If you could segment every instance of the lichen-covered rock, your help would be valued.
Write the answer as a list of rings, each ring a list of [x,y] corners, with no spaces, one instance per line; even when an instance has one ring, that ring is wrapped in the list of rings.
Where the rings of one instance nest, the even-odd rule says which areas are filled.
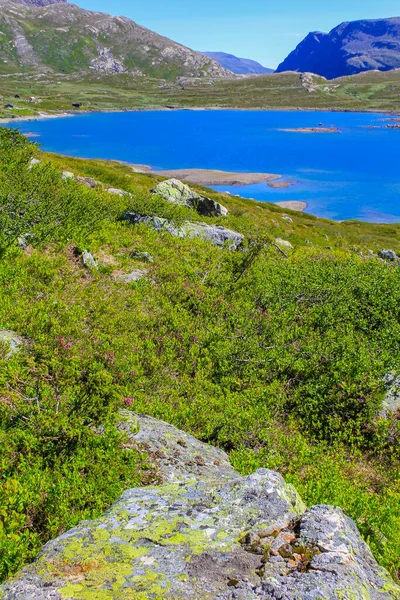
[[[275,242],[279,247],[284,248],[290,250],[294,248],[292,244],[288,241],[280,238],[276,238]]]
[[[385,375],[386,392],[379,415],[386,418],[400,409],[400,377],[395,373],[389,373]]]
[[[26,340],[15,332],[10,330],[0,330],[0,344],[5,347],[6,350],[4,358],[8,360],[22,348],[26,342]]]
[[[148,252],[136,251],[134,251],[130,253],[131,258],[144,262],[152,263],[154,260],[153,256]]]
[[[229,249],[234,250],[239,248],[244,240],[244,236],[236,232],[221,226],[211,225],[205,223],[199,222],[194,223],[190,222],[185,222],[179,227],[169,220],[154,216],[146,216],[131,212],[125,214],[125,219],[134,224],[138,224],[142,223],[155,229],[160,232],[165,231],[176,237],[187,238],[199,238],[209,241],[217,246],[222,247],[226,245]]]
[[[82,262],[85,267],[90,270],[98,270],[98,264],[96,260],[92,254],[89,251],[85,250],[82,253]]]
[[[135,269],[129,273],[125,274],[121,274],[117,276],[117,280],[123,283],[131,283],[139,281],[146,277],[147,273],[148,275],[148,270],[139,269]]]
[[[381,250],[379,253],[379,257],[383,259],[383,260],[387,260],[393,262],[395,262],[398,258],[396,253],[392,250]]]
[[[327,506],[316,506],[307,511],[295,489],[277,473],[264,468],[247,477],[240,477],[230,465],[226,454],[167,424],[145,416],[122,411],[121,429],[126,430],[133,441],[146,449],[157,462],[164,482],[158,486],[128,490],[103,517],[80,525],[45,546],[38,560],[0,588],[0,597],[4,600],[126,600],[187,600],[387,600],[400,597],[400,591],[384,570],[379,568],[353,522],[339,509]]]
[[[71,180],[75,179],[75,174],[73,172],[67,171],[63,171],[62,175],[62,179],[65,180]]]
[[[207,197],[198,194],[190,189],[187,185],[176,179],[170,179],[162,182],[150,191],[155,195],[159,195],[167,201],[177,205],[186,206],[197,211],[201,216],[225,216],[228,214],[228,210],[222,205]]]

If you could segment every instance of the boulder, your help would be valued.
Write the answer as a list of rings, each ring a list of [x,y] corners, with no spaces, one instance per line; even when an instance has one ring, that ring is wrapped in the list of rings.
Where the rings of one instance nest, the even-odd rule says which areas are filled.
[[[355,524],[339,509],[323,505],[307,510],[296,490],[277,473],[261,468],[252,475],[241,476],[232,468],[224,452],[200,442],[191,436],[153,418],[122,411],[121,428],[128,433],[131,443],[147,450],[158,463],[161,480],[160,485],[130,489],[100,518],[82,523],[45,546],[36,562],[25,568],[0,588],[0,597],[4,600],[84,600],[88,598],[119,600],[124,598],[186,600],[364,600],[390,600],[399,596],[400,591],[386,571],[378,566],[366,544],[362,540]]]
[[[176,179],[170,179],[162,182],[152,189],[151,193],[162,197],[167,201],[177,205],[186,206],[197,211],[201,216],[225,216],[228,214],[228,210],[222,205],[207,197],[198,194],[190,189],[187,185]]]
[[[398,258],[396,253],[392,250],[381,250],[379,253],[379,257],[383,259],[384,260],[392,261],[393,262],[397,261]]]
[[[65,180],[71,179],[75,179],[75,174],[69,171],[63,171],[62,175],[62,179]]]
[[[102,184],[98,181],[93,178],[80,176],[77,176],[77,182],[81,184],[93,189],[97,187],[97,186]]]
[[[15,332],[10,330],[0,330],[0,344],[5,345],[6,349],[5,359],[8,360],[22,348],[27,341]]]
[[[39,159],[33,158],[32,158],[29,163],[28,168],[30,170],[36,165],[41,164],[41,161]]]
[[[134,224],[138,224],[142,223],[155,229],[160,232],[165,231],[176,237],[187,238],[199,238],[210,241],[214,245],[221,247],[227,246],[231,251],[239,248],[244,240],[244,236],[236,232],[220,226],[207,224],[200,222],[185,222],[179,227],[169,220],[154,216],[146,216],[131,212],[125,214],[125,219]]]

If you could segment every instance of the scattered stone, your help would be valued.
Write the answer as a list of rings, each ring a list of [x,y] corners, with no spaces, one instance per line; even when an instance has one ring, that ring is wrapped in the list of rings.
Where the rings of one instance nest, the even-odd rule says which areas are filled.
[[[201,216],[227,216],[228,210],[220,204],[209,198],[198,194],[190,189],[187,185],[176,179],[170,179],[162,182],[152,189],[151,193],[160,196],[168,202],[182,206],[186,206],[197,211]]]
[[[109,194],[112,194],[117,195],[122,197],[128,194],[124,191],[116,188],[109,188],[108,191]]]
[[[83,104],[79,102],[74,102],[76,103],[72,103],[72,106],[75,108],[80,108],[84,105]]]
[[[32,158],[29,163],[28,169],[30,170],[34,167],[33,166],[40,164],[42,161],[38,160],[40,159]]]
[[[362,540],[355,524],[339,509],[328,506],[315,506],[307,511],[295,489],[284,482],[280,474],[263,468],[244,478],[232,469],[224,452],[205,444],[167,424],[148,417],[123,411],[124,420],[120,428],[127,431],[132,443],[147,450],[158,463],[164,482],[157,486],[130,489],[100,518],[82,523],[45,546],[37,560],[0,587],[0,596],[5,600],[76,600],[86,598],[109,598],[138,597],[176,600],[191,598],[198,600],[351,600],[390,600],[398,597],[400,591],[386,571],[378,566],[366,544]],[[294,541],[285,547],[284,556],[270,556],[268,550],[239,543],[243,538],[252,543],[260,539],[256,531],[269,530],[275,526]],[[202,456],[204,465],[197,465],[194,456]]]
[[[276,238],[275,242],[279,247],[287,249],[294,249],[293,245],[288,241],[280,238]]]
[[[379,253],[379,257],[385,260],[391,261],[393,262],[397,261],[398,257],[396,253],[392,250],[381,250]]]
[[[63,171],[62,175],[62,179],[65,180],[71,179],[75,179],[75,177],[74,173],[67,171]]]
[[[97,187],[97,186],[102,184],[98,181],[93,178],[80,176],[76,176],[78,177],[76,178],[78,182],[79,183],[93,189]]]
[[[142,279],[148,274],[148,270],[144,270],[136,269],[131,272],[132,273],[118,275],[116,278],[117,280],[127,284],[129,283],[136,282]]]
[[[243,235],[223,227],[199,222],[194,223],[190,222],[184,222],[181,226],[177,226],[169,220],[153,216],[146,216],[131,212],[125,215],[125,219],[134,224],[138,224],[142,223],[155,229],[160,232],[165,231],[176,237],[187,238],[199,238],[210,241],[214,245],[221,247],[227,246],[229,250],[237,250],[242,244],[244,239]]]
[[[282,218],[284,220],[290,223],[293,223],[293,219],[287,215],[283,215]]]
[[[154,261],[153,257],[150,253],[146,252],[137,251],[133,251],[132,253],[131,251],[130,257],[143,262],[153,263]]]
[[[400,409],[400,377],[395,373],[389,373],[385,375],[384,379],[386,387],[386,393],[382,405],[381,411],[379,412],[379,416],[386,418],[390,417],[394,413]]]
[[[86,250],[84,250],[82,254],[82,260],[83,264],[87,269],[92,270],[98,270],[98,264],[94,257],[91,253]]]
[[[34,238],[33,234],[28,233],[18,237],[17,242],[18,246],[23,250],[27,249]]]
[[[26,340],[13,331],[9,330],[0,330],[0,343],[6,346],[6,352],[5,359],[8,360],[21,349],[26,342]]]

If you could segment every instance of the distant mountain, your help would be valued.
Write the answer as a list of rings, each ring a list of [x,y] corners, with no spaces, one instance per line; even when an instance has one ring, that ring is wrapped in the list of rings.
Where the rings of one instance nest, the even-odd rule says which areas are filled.
[[[87,11],[63,0],[0,0],[0,73],[26,72],[83,73],[93,72],[106,74],[123,73],[139,76],[148,76],[161,79],[174,79],[179,76],[190,77],[224,77],[232,75],[212,59],[172,41],[138,25],[128,18],[111,16],[103,13]]]
[[[356,74],[363,71],[374,70],[388,71],[388,70],[400,68],[400,17],[384,19],[355,21],[343,23],[328,33],[314,32],[309,34],[285,60],[279,65],[277,72],[289,71],[312,72],[330,79],[343,76]]]
[[[233,55],[221,52],[204,52],[205,55],[217,62],[226,69],[236,74],[264,74],[273,72],[275,70],[264,67],[259,63],[251,59],[239,58]]]
[[[67,0],[15,0],[13,1],[20,4],[24,4],[29,6],[42,7],[47,6],[52,4],[63,3],[67,2]]]

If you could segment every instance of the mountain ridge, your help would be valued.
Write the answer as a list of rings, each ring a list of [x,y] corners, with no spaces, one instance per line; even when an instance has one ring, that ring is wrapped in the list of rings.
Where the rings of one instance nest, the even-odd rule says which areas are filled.
[[[173,79],[180,76],[219,78],[233,75],[217,63],[205,56],[141,26],[128,18],[86,10],[62,0],[0,0],[0,73],[27,71],[34,69],[39,72],[68,73],[92,72],[106,74],[122,73],[137,76],[147,76],[159,79]]]
[[[223,52],[214,52],[208,51],[203,53],[217,62],[230,71],[236,74],[254,74],[254,75],[271,73],[275,70],[265,67],[255,60],[245,58],[241,58],[231,54]]]
[[[373,70],[385,71],[400,68],[400,17],[394,17],[383,19],[374,19],[344,22],[327,33],[317,31],[309,33],[278,67],[277,72],[291,71],[306,72],[312,72],[330,79],[355,74],[366,71]]]

